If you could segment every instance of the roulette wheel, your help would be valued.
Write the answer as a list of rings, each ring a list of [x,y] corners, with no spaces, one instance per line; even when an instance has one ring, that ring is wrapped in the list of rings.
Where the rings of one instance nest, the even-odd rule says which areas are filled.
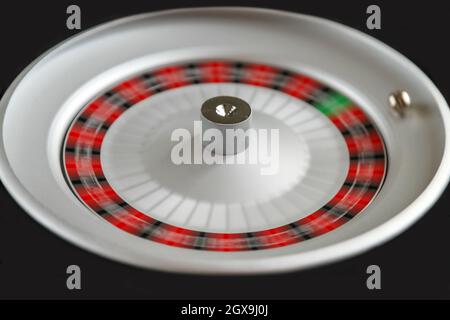
[[[229,7],[173,10],[123,18],[86,31],[60,44],[37,59],[18,76],[2,98],[0,118],[1,131],[0,170],[2,182],[21,206],[39,222],[63,238],[102,256],[141,267],[180,272],[227,274],[276,272],[310,267],[352,256],[387,241],[408,227],[426,212],[446,187],[450,172],[448,144],[450,120],[448,106],[438,90],[423,72],[402,55],[373,38],[334,22],[314,17],[263,9]]]

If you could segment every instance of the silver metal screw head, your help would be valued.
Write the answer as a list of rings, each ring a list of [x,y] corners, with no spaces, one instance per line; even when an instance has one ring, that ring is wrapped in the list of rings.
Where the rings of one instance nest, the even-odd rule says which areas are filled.
[[[239,98],[230,96],[218,96],[207,100],[203,104],[201,108],[201,117],[204,129],[218,129],[222,134],[223,140],[223,146],[216,148],[215,153],[220,154],[227,155],[239,153],[247,149],[249,142],[245,132],[250,128],[250,124],[252,111],[248,103]],[[232,135],[228,138],[227,131],[231,131]]]
[[[247,120],[251,114],[251,109],[248,103],[241,99],[236,97],[228,96],[218,96],[209,99],[204,102],[202,106],[201,111],[202,115],[208,120],[216,124],[220,124],[229,125],[237,124]]]

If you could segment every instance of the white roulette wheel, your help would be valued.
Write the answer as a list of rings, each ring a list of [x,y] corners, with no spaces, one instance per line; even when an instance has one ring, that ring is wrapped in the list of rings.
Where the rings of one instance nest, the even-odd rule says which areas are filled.
[[[62,237],[94,253],[132,265],[166,271],[222,274],[275,272],[305,268],[349,257],[383,243],[408,227],[427,211],[446,187],[449,177],[449,109],[435,85],[413,64],[399,53],[367,35],[328,20],[272,10],[248,8],[202,8],[174,10],[128,17],[86,31],[60,44],[40,57],[18,76],[1,100],[0,123],[1,128],[0,169],[2,182],[21,206],[39,222]],[[223,133],[229,129],[239,133],[234,137],[206,136],[207,132]],[[242,133],[244,143],[229,149],[228,144],[239,140]]]

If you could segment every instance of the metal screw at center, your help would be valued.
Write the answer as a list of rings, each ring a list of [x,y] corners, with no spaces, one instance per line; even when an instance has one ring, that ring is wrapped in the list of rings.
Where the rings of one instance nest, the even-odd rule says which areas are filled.
[[[223,145],[215,149],[215,153],[226,155],[236,154],[245,150],[248,146],[249,142],[245,132],[250,128],[250,123],[252,110],[247,102],[239,98],[230,96],[218,96],[209,99],[204,102],[201,108],[201,117],[204,129],[215,129],[221,131]],[[231,131],[232,135],[228,136],[226,131]]]
[[[230,117],[235,116],[237,112],[235,112],[237,109],[237,107],[231,104],[225,103],[223,104],[221,104],[216,107],[216,114],[222,117]]]
[[[222,125],[235,125],[245,121],[250,117],[251,113],[251,109],[248,103],[241,99],[236,97],[228,96],[219,96],[206,100],[203,104],[201,110],[202,116],[208,120],[215,124]]]

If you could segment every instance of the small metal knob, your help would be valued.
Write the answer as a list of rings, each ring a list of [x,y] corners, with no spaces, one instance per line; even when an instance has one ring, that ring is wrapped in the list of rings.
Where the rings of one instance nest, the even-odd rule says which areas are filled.
[[[400,90],[393,92],[389,97],[389,104],[392,110],[396,113],[401,116],[403,116],[405,112],[411,105],[411,100],[410,96],[407,91],[401,90]]]

